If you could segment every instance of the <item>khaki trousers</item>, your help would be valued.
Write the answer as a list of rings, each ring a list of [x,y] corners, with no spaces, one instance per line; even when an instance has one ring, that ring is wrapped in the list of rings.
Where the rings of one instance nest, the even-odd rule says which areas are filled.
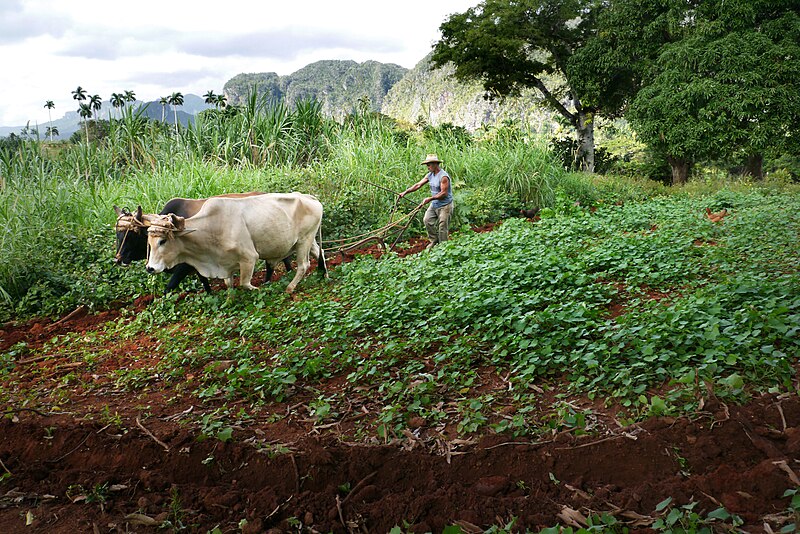
[[[423,220],[427,231],[428,237],[432,245],[447,241],[449,236],[449,223],[454,207],[454,201],[440,208],[434,208],[433,203],[430,204],[424,216]]]

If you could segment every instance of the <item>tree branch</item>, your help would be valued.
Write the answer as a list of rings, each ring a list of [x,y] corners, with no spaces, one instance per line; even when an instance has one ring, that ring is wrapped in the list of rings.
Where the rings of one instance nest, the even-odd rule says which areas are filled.
[[[567,119],[568,119],[573,126],[577,127],[578,121],[577,116],[569,111],[549,90],[539,77],[532,77],[533,84],[542,94],[547,102],[558,112]]]

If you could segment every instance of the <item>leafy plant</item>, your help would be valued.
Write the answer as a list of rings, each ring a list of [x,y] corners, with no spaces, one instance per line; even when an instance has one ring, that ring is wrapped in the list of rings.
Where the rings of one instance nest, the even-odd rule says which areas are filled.
[[[698,503],[693,502],[677,507],[672,505],[672,498],[670,497],[657,504],[655,511],[661,515],[651,525],[654,530],[667,533],[700,532],[710,532],[714,529],[725,528],[732,532],[743,523],[741,518],[728,512],[723,508],[717,508],[704,516],[695,510]]]
[[[212,437],[224,443],[232,439],[233,429],[231,425],[226,425],[225,421],[229,415],[225,409],[218,409],[204,415],[201,419],[200,424],[201,433],[197,440],[201,441]]]

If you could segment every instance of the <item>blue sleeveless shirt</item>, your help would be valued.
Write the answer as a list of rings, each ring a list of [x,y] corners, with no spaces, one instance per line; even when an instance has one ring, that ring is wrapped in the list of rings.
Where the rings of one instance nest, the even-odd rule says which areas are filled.
[[[448,183],[448,188],[447,195],[442,199],[437,199],[432,201],[432,205],[436,210],[449,204],[453,201],[452,188],[452,181],[446,171],[441,168],[437,174],[430,172],[426,176],[428,180],[431,192],[431,196],[437,195],[441,190],[441,181],[442,177],[447,176],[449,180]]]

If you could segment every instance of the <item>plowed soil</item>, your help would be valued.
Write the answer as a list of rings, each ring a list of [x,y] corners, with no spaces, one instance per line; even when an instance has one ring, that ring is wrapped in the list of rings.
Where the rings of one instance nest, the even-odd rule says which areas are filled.
[[[197,398],[168,380],[132,394],[115,388],[107,373],[126,364],[126,355],[136,351],[140,365],[147,365],[148,340],[144,338],[108,347],[108,354],[89,375],[65,355],[18,360],[11,376],[0,376],[6,383],[13,379],[25,388],[45,387],[35,406],[3,406],[0,435],[0,533],[169,532],[335,532],[385,533],[397,525],[404,532],[440,532],[449,525],[459,525],[463,532],[481,532],[491,526],[512,524],[514,532],[535,531],[555,525],[586,525],[590,515],[609,513],[633,532],[649,532],[659,503],[671,496],[675,506],[697,503],[693,510],[704,517],[721,506],[742,519],[741,531],[775,532],[792,520],[785,491],[800,485],[800,400],[794,395],[756,397],[743,406],[726,405],[709,395],[699,412],[690,417],[653,419],[624,427],[596,401],[592,409],[607,422],[602,431],[581,437],[565,431],[531,441],[489,432],[469,437],[410,423],[408,435],[382,443],[348,441],[342,424],[322,425],[300,417],[274,415],[292,413],[286,403],[258,409],[241,404],[252,415],[236,429],[233,441],[198,440],[198,431],[181,423],[183,414],[208,410],[221,401]],[[39,320],[0,328],[0,354],[22,340],[33,348],[62,333],[89,333],[120,314],[117,309],[91,315],[79,310],[57,321]],[[75,372],[93,388],[62,387],[59,378]],[[418,251],[425,243],[415,242],[407,253]],[[142,298],[129,306],[146,306],[150,300]],[[59,411],[41,408],[58,404]]]

